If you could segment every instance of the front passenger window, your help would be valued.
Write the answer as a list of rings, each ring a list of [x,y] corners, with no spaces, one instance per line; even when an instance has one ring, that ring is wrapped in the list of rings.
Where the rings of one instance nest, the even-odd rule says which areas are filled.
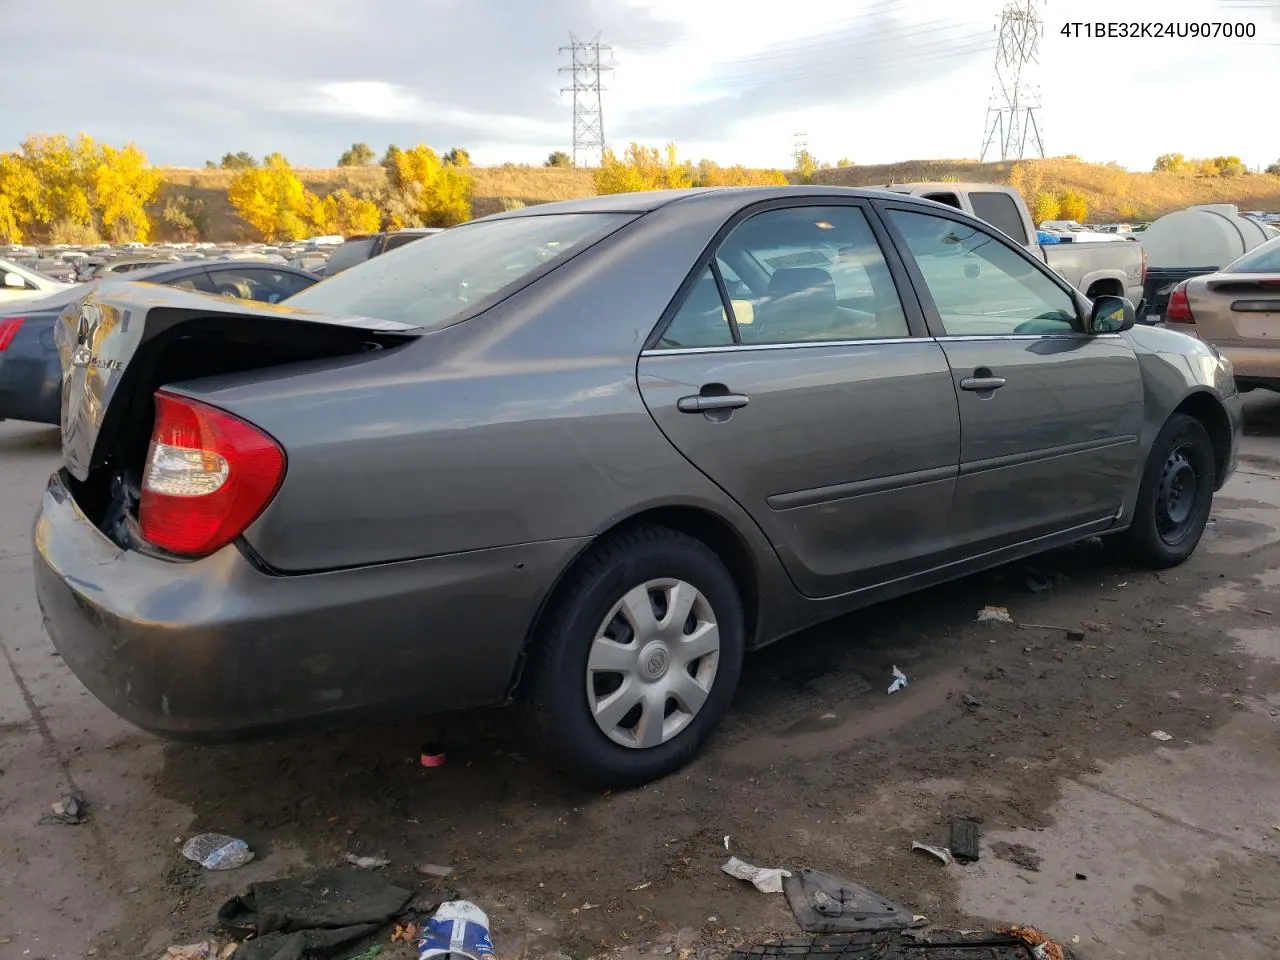
[[[1073,297],[1004,240],[972,225],[930,214],[893,210],[888,212],[923,277],[947,336],[1050,334],[1083,332]]]

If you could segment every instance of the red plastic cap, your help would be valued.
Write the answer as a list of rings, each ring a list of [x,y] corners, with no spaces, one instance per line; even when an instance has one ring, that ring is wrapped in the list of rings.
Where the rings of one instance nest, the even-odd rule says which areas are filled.
[[[0,319],[0,351],[6,350],[13,340],[24,321],[25,317],[10,317]]]
[[[285,452],[274,439],[253,425],[220,409],[160,390],[155,395],[155,423],[144,472],[139,509],[139,523],[142,536],[153,545],[172,553],[187,556],[206,556],[236,539],[260,514],[278,490],[285,474]]]
[[[1186,291],[1188,281],[1181,281],[1171,293],[1163,316],[1166,322],[1194,324],[1195,320],[1190,307]]]

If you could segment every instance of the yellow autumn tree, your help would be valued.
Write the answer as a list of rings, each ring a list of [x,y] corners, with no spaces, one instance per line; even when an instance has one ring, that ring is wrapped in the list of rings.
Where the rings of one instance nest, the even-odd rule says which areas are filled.
[[[603,152],[601,165],[595,172],[594,178],[597,193],[601,195],[643,191],[686,188],[693,185],[694,172],[691,164],[680,162],[675,144],[669,142],[663,151],[655,147],[645,147],[633,141],[620,158],[608,148]]]
[[[1073,189],[1069,189],[1063,192],[1059,200],[1059,216],[1063,219],[1082,223],[1086,220],[1088,212],[1087,202],[1079,192]]]
[[[94,225],[93,208],[90,195],[93,172],[97,165],[98,149],[92,138],[82,134],[73,141],[63,135],[41,135],[29,137],[22,145],[20,157],[41,187],[32,210],[33,221],[47,228],[50,234],[60,231],[68,232],[78,227],[92,229]]]
[[[368,199],[356,196],[346,189],[342,188],[324,197],[315,200],[310,213],[310,220],[317,233],[322,234],[349,236],[353,234],[374,233],[380,229],[382,214],[376,203]]]
[[[447,227],[466,221],[471,217],[471,204],[474,191],[474,179],[464,165],[446,162],[428,146],[420,144],[410,149],[389,148],[384,161],[391,192],[388,202],[388,218],[393,228],[412,226]]]
[[[316,202],[283,155],[274,153],[264,158],[263,166],[239,170],[232,178],[228,192],[229,201],[239,216],[269,242],[302,239],[310,234],[309,221]]]
[[[1061,202],[1057,196],[1048,192],[1042,192],[1035,195],[1032,205],[1031,212],[1033,221],[1037,226],[1046,221],[1060,219]]]
[[[0,238],[9,243],[21,243],[28,230],[38,222],[37,216],[41,202],[41,187],[31,167],[19,153],[0,154]]]
[[[737,164],[726,168],[708,160],[702,160],[697,166],[693,185],[700,187],[788,185],[789,181],[784,172],[774,169],[749,169]]]
[[[147,241],[151,232],[151,222],[146,209],[159,191],[161,178],[158,171],[151,167],[142,151],[135,144],[128,144],[121,150],[104,144],[98,152],[97,162],[92,175],[93,201],[103,234],[113,241]]]

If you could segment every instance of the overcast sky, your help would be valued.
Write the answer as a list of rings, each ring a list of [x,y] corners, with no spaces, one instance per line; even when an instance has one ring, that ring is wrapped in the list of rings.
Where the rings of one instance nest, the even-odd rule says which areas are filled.
[[[676,141],[684,156],[757,166],[789,166],[798,132],[820,160],[867,163],[978,156],[991,87],[1000,0],[656,0],[223,0],[199,10],[175,0],[0,0],[10,31],[0,58],[0,150],[15,146],[28,132],[85,132],[109,142],[137,141],[155,163],[197,166],[230,150],[281,151],[299,166],[329,166],[351,142],[469,148],[476,163],[541,162],[551,150],[571,147],[571,99],[561,92],[569,31],[612,47],[603,104],[609,144]],[[1239,155],[1253,167],[1280,159],[1280,134],[1270,102],[1280,80],[1280,0],[1041,0],[1046,25],[1036,74],[1043,102],[1039,117],[1045,150],[1144,169],[1162,152]],[[1257,25],[1254,39],[1069,39],[1060,34],[1064,21],[1108,20],[1121,8],[1128,21],[1232,21]]]

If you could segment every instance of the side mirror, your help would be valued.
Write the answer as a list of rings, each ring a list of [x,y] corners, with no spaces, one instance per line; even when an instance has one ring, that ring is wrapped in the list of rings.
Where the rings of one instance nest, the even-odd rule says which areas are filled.
[[[1097,334],[1119,333],[1131,329],[1136,323],[1136,312],[1132,303],[1126,298],[1110,295],[1103,295],[1094,300],[1092,304],[1089,326],[1090,333]]]
[[[14,273],[6,273],[4,275],[4,279],[3,283],[6,288],[22,289],[26,289],[27,285],[23,278]]]

